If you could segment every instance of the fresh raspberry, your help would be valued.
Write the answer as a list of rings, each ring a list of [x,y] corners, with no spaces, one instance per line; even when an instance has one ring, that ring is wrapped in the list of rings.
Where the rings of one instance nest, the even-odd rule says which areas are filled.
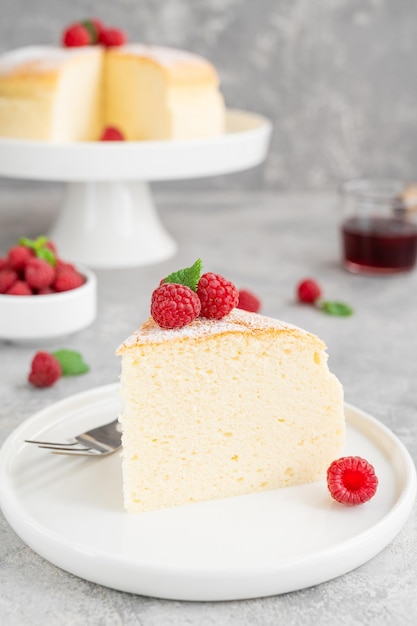
[[[50,240],[47,240],[45,243],[45,247],[49,249],[53,252],[55,256],[58,256],[58,252],[55,243]]]
[[[175,283],[165,283],[153,291],[151,302],[151,314],[156,323],[161,327],[167,329],[180,328],[191,323],[200,314],[201,305],[198,295],[188,286]]]
[[[124,137],[121,131],[115,127],[110,127],[110,126],[105,128],[100,138],[100,141],[124,141]]]
[[[66,47],[80,47],[89,45],[90,41],[90,34],[88,29],[83,25],[79,23],[74,23],[67,28],[64,32],[62,36],[62,45]]]
[[[14,282],[18,281],[18,274],[13,270],[9,269],[5,269],[0,271],[0,294],[4,294],[10,289]]]
[[[31,364],[31,370],[28,379],[31,384],[38,387],[47,387],[52,385],[61,377],[62,369],[60,364],[57,358],[48,352],[40,351],[35,354]]]
[[[300,282],[297,287],[297,295],[300,302],[307,303],[314,303],[317,299],[321,297],[322,292],[320,287],[314,279],[308,278]]]
[[[0,257],[0,271],[4,270],[9,268],[8,260],[5,258]]]
[[[7,290],[6,295],[24,296],[33,295],[33,291],[27,283],[26,281],[18,280]]]
[[[50,286],[54,281],[56,272],[53,266],[43,259],[35,257],[33,257],[26,265],[24,276],[26,281],[31,288],[36,289],[41,289]]]
[[[332,497],[338,502],[349,505],[356,505],[361,504],[369,500],[375,495],[377,488],[378,480],[373,467],[369,462],[362,458],[357,456],[346,456],[333,461],[327,471],[327,480],[328,488]]]
[[[28,262],[33,256],[33,252],[28,247],[21,245],[16,245],[9,249],[7,257],[10,268],[18,272],[23,272]]]
[[[36,291],[37,295],[48,295],[56,292],[54,290],[53,288],[49,286],[50,287],[45,287]]]
[[[80,287],[84,284],[85,280],[84,276],[79,273],[75,271],[67,270],[61,270],[57,271],[55,280],[52,286],[55,291],[60,292],[69,291]]]
[[[121,46],[126,43],[127,39],[125,34],[122,30],[114,28],[109,29],[105,29],[100,35],[99,39],[99,43],[100,43],[107,47],[117,47]]]
[[[63,260],[58,258],[56,261],[56,268],[57,272],[66,271],[77,272],[77,270],[74,264],[64,261]]]
[[[201,303],[201,316],[212,319],[221,319],[228,314],[231,310],[237,306],[239,298],[239,293],[236,287],[228,280],[217,274],[209,272],[202,275],[198,283],[197,290],[197,294]]]
[[[251,292],[242,288],[239,292],[239,298],[238,302],[237,307],[244,310],[257,313],[261,307],[261,302],[258,297]]]
[[[99,20],[95,18],[91,18],[80,22],[88,30],[89,34],[89,41],[90,45],[94,45],[99,43],[102,32],[104,32],[105,28],[104,24]]]

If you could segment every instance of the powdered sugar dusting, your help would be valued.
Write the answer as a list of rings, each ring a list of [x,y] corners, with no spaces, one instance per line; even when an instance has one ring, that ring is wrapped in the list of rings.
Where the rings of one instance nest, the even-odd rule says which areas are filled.
[[[235,308],[230,314],[221,320],[211,320],[199,317],[192,323],[182,328],[169,330],[160,328],[151,317],[118,347],[117,354],[125,349],[137,345],[153,343],[158,344],[169,341],[187,339],[196,339],[226,333],[237,333],[248,332],[255,333],[259,331],[271,329],[282,330],[295,330],[307,337],[313,337],[312,334],[291,324],[269,317]]]
[[[28,46],[11,51],[0,55],[0,74],[6,75],[18,69],[28,66],[40,72],[46,72],[60,67],[64,62],[73,57],[83,54],[98,53],[98,47],[69,48],[49,46]]]
[[[176,65],[185,63],[186,64],[209,65],[208,61],[198,55],[179,49],[132,43],[134,44],[128,44],[119,49],[134,55],[150,58],[154,60],[161,65],[168,67],[172,67]]]

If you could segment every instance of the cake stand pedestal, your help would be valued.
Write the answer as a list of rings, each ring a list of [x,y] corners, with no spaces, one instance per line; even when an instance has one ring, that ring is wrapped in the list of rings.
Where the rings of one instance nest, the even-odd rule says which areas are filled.
[[[165,141],[53,143],[12,139],[0,139],[0,175],[13,178],[65,182],[66,188],[62,206],[48,236],[55,242],[62,258],[95,268],[117,268],[147,265],[165,260],[175,253],[177,246],[160,221],[149,187],[149,182],[185,179],[212,176],[245,170],[260,164],[266,157],[272,128],[271,123],[264,117],[244,111],[227,110],[226,133],[220,136],[206,139]]]

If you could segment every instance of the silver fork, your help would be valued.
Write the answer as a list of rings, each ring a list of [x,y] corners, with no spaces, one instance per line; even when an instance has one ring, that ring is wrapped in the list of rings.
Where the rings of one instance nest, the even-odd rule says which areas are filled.
[[[103,456],[111,454],[121,448],[121,438],[120,425],[117,419],[116,420],[79,434],[65,442],[56,442],[36,440],[25,440],[26,443],[36,444],[40,448],[51,450],[53,453],[62,454],[84,456]]]

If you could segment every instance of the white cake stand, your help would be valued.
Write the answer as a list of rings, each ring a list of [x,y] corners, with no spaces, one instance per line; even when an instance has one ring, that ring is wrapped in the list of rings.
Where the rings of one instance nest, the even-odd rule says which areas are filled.
[[[116,268],[147,265],[167,259],[175,253],[177,246],[160,221],[148,185],[148,181],[162,181],[212,176],[244,170],[255,166],[263,161],[267,153],[272,126],[266,118],[252,113],[236,110],[227,110],[226,134],[214,138],[178,141],[51,143],[13,139],[0,139],[0,175],[13,178],[47,181],[61,181],[66,183],[66,191],[62,207],[48,235],[56,243],[62,258],[97,268]]]

